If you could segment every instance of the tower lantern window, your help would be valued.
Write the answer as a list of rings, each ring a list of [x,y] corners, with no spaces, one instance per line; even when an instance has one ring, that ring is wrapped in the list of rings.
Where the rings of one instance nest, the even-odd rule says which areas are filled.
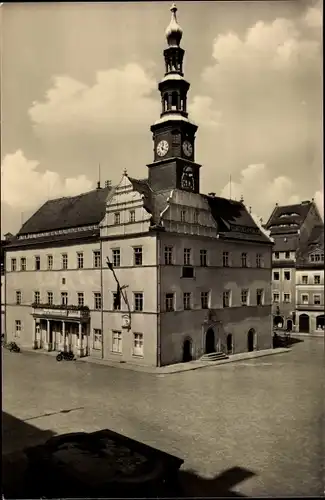
[[[172,91],[172,100],[171,98],[172,103],[170,104],[172,104],[171,109],[173,110],[177,110],[178,106],[178,94],[175,90],[173,93]]]

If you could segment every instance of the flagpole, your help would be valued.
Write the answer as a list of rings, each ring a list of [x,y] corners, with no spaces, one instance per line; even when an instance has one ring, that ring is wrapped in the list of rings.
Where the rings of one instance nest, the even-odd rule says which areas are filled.
[[[121,286],[116,275],[112,264],[109,259],[109,257],[107,257],[107,264],[108,268],[112,271],[113,275],[118,287],[118,293],[120,293],[128,309],[129,317],[129,330],[131,327],[131,311],[128,299],[126,295],[126,294],[123,293],[123,289],[126,288],[127,285],[125,285]]]

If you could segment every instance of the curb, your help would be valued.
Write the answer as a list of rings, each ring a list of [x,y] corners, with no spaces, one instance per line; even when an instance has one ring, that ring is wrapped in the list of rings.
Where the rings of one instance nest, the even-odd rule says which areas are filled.
[[[232,355],[227,359],[216,361],[209,361],[201,362],[198,360],[189,362],[185,364],[181,363],[177,364],[169,365],[165,367],[148,367],[141,365],[133,365],[126,363],[122,363],[120,364],[107,360],[96,359],[87,357],[77,358],[75,362],[95,364],[107,367],[127,370],[156,375],[170,375],[204,368],[217,366],[242,361],[253,360],[257,358],[290,352],[291,348],[278,348],[276,349],[268,349],[259,351],[255,351],[252,353],[240,353]],[[47,355],[52,357],[56,356],[56,352],[50,352],[31,349],[33,348],[24,348],[23,352],[28,352]]]

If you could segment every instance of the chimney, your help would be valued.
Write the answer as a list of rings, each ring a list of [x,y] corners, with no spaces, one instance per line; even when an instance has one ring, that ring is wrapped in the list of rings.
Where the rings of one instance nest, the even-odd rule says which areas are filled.
[[[216,195],[216,193],[214,192],[210,192],[209,194],[208,192],[208,196],[215,197]]]
[[[306,200],[301,202],[302,205],[309,204],[310,202],[310,200]]]
[[[111,181],[110,180],[106,180],[105,183],[105,188],[111,187]]]
[[[97,190],[101,189],[100,182],[99,180],[97,183]]]

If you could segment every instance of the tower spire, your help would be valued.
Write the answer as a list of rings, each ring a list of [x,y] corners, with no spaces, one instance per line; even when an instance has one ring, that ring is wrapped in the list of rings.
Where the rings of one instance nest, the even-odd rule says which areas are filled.
[[[183,32],[182,29],[178,23],[176,15],[177,10],[178,10],[175,3],[173,3],[170,9],[171,13],[172,12],[170,24],[168,26],[165,33],[169,47],[179,47]]]

